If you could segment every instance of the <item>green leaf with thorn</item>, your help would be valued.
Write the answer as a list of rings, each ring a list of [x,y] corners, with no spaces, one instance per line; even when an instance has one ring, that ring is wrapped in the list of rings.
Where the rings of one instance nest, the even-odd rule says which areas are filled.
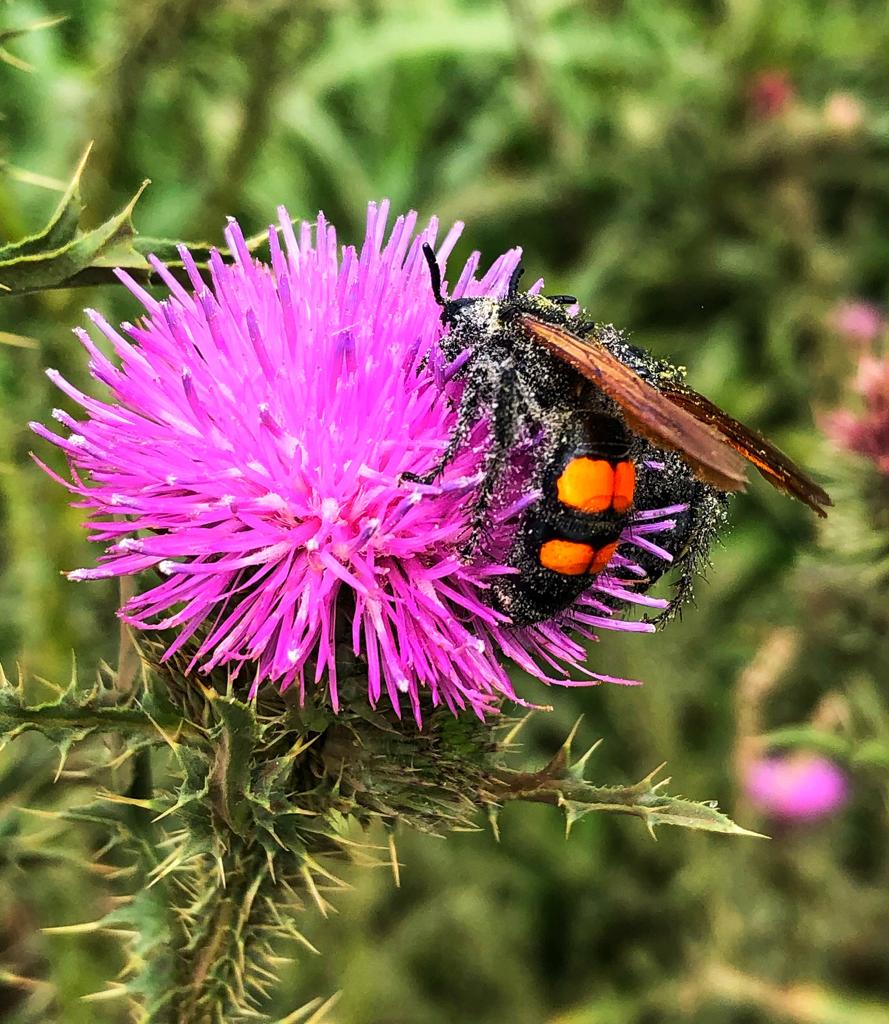
[[[517,800],[547,803],[561,808],[564,812],[568,834],[575,823],[591,813],[613,813],[633,815],[643,820],[653,837],[657,827],[663,825],[735,835],[760,836],[734,823],[711,802],[697,802],[662,792],[671,779],[655,780],[664,766],[660,766],[634,785],[609,787],[593,785],[584,778],[587,762],[602,741],[597,741],[577,759],[572,759],[571,749],[580,724],[579,718],[562,746],[546,766],[535,772],[526,772],[500,767],[489,776],[485,802],[496,832],[496,809],[506,801]]]
[[[81,181],[91,152],[91,144],[81,158],[70,183],[49,221],[41,230],[16,242],[0,246],[0,297],[25,294],[43,290],[84,286],[115,282],[114,268],[125,269],[140,282],[149,283],[155,272],[148,258],[152,254],[175,274],[185,275],[178,241],[139,235],[132,222],[132,212],[150,182],[145,180],[132,198],[119,212],[95,228],[85,229],[82,224],[85,207],[81,193]],[[206,242],[186,245],[200,271],[206,270],[214,247]],[[247,240],[248,251],[254,252],[267,243],[267,231]],[[224,259],[228,252],[223,248],[219,249]]]

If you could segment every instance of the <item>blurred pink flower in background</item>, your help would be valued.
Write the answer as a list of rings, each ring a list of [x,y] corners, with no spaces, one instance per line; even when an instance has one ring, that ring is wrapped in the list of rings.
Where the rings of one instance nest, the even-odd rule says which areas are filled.
[[[840,808],[848,799],[848,783],[845,775],[836,764],[822,756],[810,753],[794,753],[764,757],[748,765],[743,780],[744,788],[749,799],[759,810],[770,817],[789,821],[802,820],[814,820],[828,816]]]
[[[864,301],[852,300],[839,303],[829,315],[830,326],[847,341],[852,343],[871,344],[882,335],[887,322],[879,306]]]
[[[780,69],[763,70],[755,75],[748,85],[747,96],[750,108],[754,115],[761,119],[768,119],[783,113],[795,98],[795,87],[788,73]]]
[[[826,433],[837,445],[870,458],[881,472],[889,475],[889,359],[877,353],[875,344],[885,330],[886,322],[881,311],[876,306],[861,302],[851,302],[838,307],[832,319],[835,328],[861,350],[852,389],[861,397],[863,410],[837,409],[824,417],[823,426]]]

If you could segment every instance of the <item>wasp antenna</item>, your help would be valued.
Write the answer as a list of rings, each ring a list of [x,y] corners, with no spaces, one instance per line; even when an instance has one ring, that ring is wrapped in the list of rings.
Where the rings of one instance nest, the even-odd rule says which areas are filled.
[[[524,268],[520,263],[514,270],[510,278],[507,293],[507,298],[511,300],[515,298],[518,294],[518,285],[524,273]]]
[[[423,253],[429,267],[432,289],[435,300],[439,306],[444,307],[445,303],[441,291],[442,280],[441,275],[441,271],[434,252],[431,246],[427,243],[423,243],[422,248]]]

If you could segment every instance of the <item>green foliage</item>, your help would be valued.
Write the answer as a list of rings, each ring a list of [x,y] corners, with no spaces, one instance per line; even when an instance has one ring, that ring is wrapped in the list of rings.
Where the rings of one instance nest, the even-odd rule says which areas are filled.
[[[274,991],[280,969],[282,944],[297,942],[317,953],[298,925],[306,899],[326,917],[331,906],[326,894],[349,886],[325,865],[331,860],[372,859],[371,848],[348,836],[348,823],[409,827],[439,835],[473,828],[480,809],[494,822],[503,803],[522,799],[555,804],[564,809],[567,827],[594,811],[636,814],[653,833],[657,824],[749,835],[710,805],[668,797],[651,775],[633,787],[595,787],[584,781],[583,768],[592,750],[573,763],[569,754],[574,732],[542,771],[520,772],[499,763],[516,730],[499,743],[491,727],[477,721],[455,720],[447,710],[427,708],[425,729],[399,722],[391,710],[375,712],[363,706],[367,684],[363,666],[352,661],[344,644],[340,680],[344,710],[337,715],[320,701],[304,707],[273,693],[248,703],[184,676],[185,660],[145,666],[146,687],[130,692],[117,679],[83,688],[75,677],[46,700],[31,700],[22,681],[14,686],[0,677],[0,745],[37,730],[58,750],[62,766],[75,745],[106,735],[117,746],[111,762],[94,747],[88,758],[95,776],[132,761],[132,780],[124,792],[105,790],[85,805],[56,812],[63,820],[105,833],[106,849],[128,864],[124,902],[92,924],[54,927],[54,934],[99,932],[133,939],[123,981],[113,982],[107,994],[128,1000],[142,1020],[156,1024],[210,1024],[251,1019]],[[165,788],[154,789],[152,749],[170,749],[173,763]],[[392,866],[398,878],[398,860],[392,843]]]
[[[7,44],[30,33],[53,28],[65,20],[63,16],[58,18],[49,18],[34,22],[18,28],[0,28],[0,61],[20,71],[34,71],[33,67],[14,55],[8,48]]]
[[[103,258],[111,257],[113,266],[114,253],[134,236],[131,218],[132,210],[141,193],[141,189],[123,209],[98,228],[87,231],[78,230],[83,207],[80,194],[80,177],[87,158],[85,154],[57,209],[43,230],[16,243],[9,244],[0,249],[0,292],[22,294],[43,288],[55,288],[76,283],[77,277]]]
[[[565,814],[566,834],[570,834],[573,825],[593,812],[606,812],[632,815],[642,820],[653,838],[658,825],[667,825],[728,834],[754,836],[758,834],[740,827],[719,811],[715,802],[702,803],[668,795],[663,791],[671,779],[654,780],[664,766],[659,767],[632,786],[595,786],[585,779],[586,764],[600,743],[594,744],[580,757],[572,762],[571,749],[579,722],[560,749],[545,767],[537,772],[519,771],[500,768],[487,779],[490,797],[495,808],[508,800],[523,800],[557,805]]]
[[[145,180],[123,209],[96,228],[88,230],[81,227],[85,209],[81,193],[81,179],[92,148],[88,146],[68,187],[46,226],[37,233],[0,247],[0,298],[49,289],[79,287],[113,281],[115,268],[125,269],[138,280],[149,280],[153,273],[149,258],[153,256],[173,271],[182,271],[183,265],[178,248],[186,243],[199,269],[206,268],[212,247],[205,243],[188,243],[138,235],[132,223],[132,212],[149,182]],[[252,252],[262,246],[268,237],[264,233],[246,242]]]
[[[63,763],[72,746],[97,733],[114,732],[125,738],[151,736],[153,719],[148,708],[110,702],[114,693],[99,680],[90,688],[81,688],[75,672],[67,686],[55,686],[43,680],[42,687],[51,689],[53,695],[40,702],[31,702],[22,677],[13,686],[0,667],[0,747],[28,731],[39,732],[58,748]]]

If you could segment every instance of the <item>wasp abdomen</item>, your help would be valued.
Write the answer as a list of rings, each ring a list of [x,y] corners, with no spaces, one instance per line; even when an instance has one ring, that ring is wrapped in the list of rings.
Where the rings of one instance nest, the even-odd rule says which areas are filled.
[[[630,456],[630,439],[622,423],[614,417],[588,412],[574,421],[574,437],[550,461],[543,474],[542,498],[526,513],[524,558],[530,557],[538,568],[563,576],[592,576],[603,571],[616,552],[620,536],[634,503],[637,470]]]
[[[576,600],[592,584],[592,578],[603,572],[616,554],[622,533],[630,519],[636,488],[636,469],[630,450],[636,451],[624,425],[615,418],[580,407],[560,429],[561,444],[544,455],[538,478],[542,496],[524,514],[507,562],[520,572],[498,580],[494,586],[495,605],[509,614],[518,626],[547,619]]]

